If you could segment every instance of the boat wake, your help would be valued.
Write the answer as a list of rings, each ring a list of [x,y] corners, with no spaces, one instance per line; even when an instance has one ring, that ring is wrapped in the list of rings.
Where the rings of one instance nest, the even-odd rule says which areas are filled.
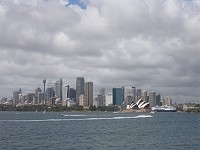
[[[119,119],[117,120],[122,119],[130,119],[145,118],[150,118],[154,116],[148,115],[137,115],[139,116],[124,117],[118,117],[102,118],[77,118],[61,119],[49,119],[33,120],[0,120],[0,122],[49,122],[64,121],[80,121],[95,120],[114,120]],[[72,116],[76,116],[78,115],[74,115]]]
[[[150,118],[154,116],[149,115],[139,115],[134,118]]]
[[[61,116],[87,116],[85,115],[73,115],[69,114],[67,115],[61,114]]]

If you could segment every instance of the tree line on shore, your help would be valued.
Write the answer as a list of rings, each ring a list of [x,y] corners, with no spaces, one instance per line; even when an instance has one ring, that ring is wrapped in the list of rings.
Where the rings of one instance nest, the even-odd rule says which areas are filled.
[[[85,108],[82,106],[78,105],[74,105],[69,107],[63,106],[53,106],[49,107],[51,106],[39,105],[23,106],[18,106],[18,107],[10,105],[0,105],[0,111],[39,111],[37,112],[42,111],[58,112],[69,111],[117,111],[120,109],[116,106],[101,106],[95,107],[97,106],[91,106],[87,108]]]

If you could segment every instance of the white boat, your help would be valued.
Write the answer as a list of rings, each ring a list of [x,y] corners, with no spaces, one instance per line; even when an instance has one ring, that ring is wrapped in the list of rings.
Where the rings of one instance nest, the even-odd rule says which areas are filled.
[[[152,107],[151,110],[155,112],[176,112],[177,110],[175,107],[171,106],[154,106],[156,107]]]

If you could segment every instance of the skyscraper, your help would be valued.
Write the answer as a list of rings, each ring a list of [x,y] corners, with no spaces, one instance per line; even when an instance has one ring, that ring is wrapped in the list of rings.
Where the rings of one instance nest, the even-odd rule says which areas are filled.
[[[82,94],[82,95],[79,96],[79,105],[84,106],[82,107],[88,106],[87,99],[86,101],[86,96]]]
[[[137,89],[136,96],[137,94],[137,101],[142,98],[142,90],[141,89]]]
[[[38,92],[38,100],[37,98],[38,102],[37,103],[38,105],[42,104],[42,103],[44,100],[44,92]]]
[[[136,88],[134,87],[127,86],[125,87],[124,88],[124,100],[128,100],[126,103],[127,105],[131,103],[130,102],[133,100],[135,103],[136,101]]]
[[[70,98],[70,89],[69,85],[65,85],[67,86],[63,86],[62,89],[62,99],[65,100],[68,98]]]
[[[74,88],[70,88],[69,97],[69,98],[75,102],[76,100],[76,90]]]
[[[148,96],[147,95],[147,91],[144,90],[142,93],[142,97],[145,102],[149,102]]]
[[[49,88],[47,88],[45,94],[45,100],[50,101],[50,98],[55,96],[55,93],[53,87]]]
[[[152,107],[156,106],[156,92],[152,91],[151,91],[149,95],[149,103],[150,107]]]
[[[88,105],[89,106],[93,106],[93,82],[86,82],[85,85],[84,90],[85,88],[85,94]]]
[[[16,106],[19,102],[19,93],[20,95],[19,91],[14,91],[13,94],[13,100],[12,98],[13,102],[13,105]]]
[[[107,94],[105,98],[105,106],[112,105],[113,103],[113,95],[111,94]]]
[[[172,100],[170,96],[165,97],[162,101],[162,105],[166,106],[165,105],[171,106],[172,104]]]
[[[101,88],[99,91],[100,96],[101,95],[105,95],[105,88]]]
[[[84,86],[85,82],[83,77],[77,77],[76,84],[76,102],[78,105],[79,101],[79,96],[83,94],[84,94]]]
[[[113,90],[112,96],[113,94],[113,105],[118,105],[119,107],[122,103],[124,98],[123,88],[113,88],[112,92]]]
[[[35,94],[37,98],[39,92],[43,92],[42,91],[39,87],[35,90]]]
[[[63,82],[62,84],[62,78],[59,79],[61,80],[56,81],[54,84],[55,96],[56,98],[60,98],[62,104],[62,86]]]
[[[160,106],[161,104],[161,95],[160,94],[156,94],[156,106]]]
[[[94,103],[93,104],[98,107],[99,106],[105,106],[105,96],[100,94],[96,96],[95,96],[93,100],[94,100]],[[96,102],[95,103],[95,101],[96,101]]]

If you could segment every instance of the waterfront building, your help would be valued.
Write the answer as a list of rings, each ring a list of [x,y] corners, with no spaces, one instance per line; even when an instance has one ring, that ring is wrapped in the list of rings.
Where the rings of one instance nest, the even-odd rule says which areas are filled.
[[[120,106],[122,103],[124,99],[124,97],[123,88],[119,88],[121,87],[117,88],[113,88],[112,90],[113,100],[113,105],[115,105]]]
[[[84,94],[84,88],[85,82],[83,77],[77,77],[76,84],[76,103],[78,104],[79,103],[79,99],[80,95]]]
[[[192,103],[194,104],[190,103],[187,103],[183,104],[183,111],[187,111],[197,108],[195,109],[199,108],[195,105],[197,104]]]
[[[156,92],[152,91],[149,93],[149,103],[150,107],[152,107],[156,106]]]
[[[84,91],[88,105],[89,106],[93,106],[93,82],[87,82],[86,81],[85,85],[84,89],[85,87],[85,93]]]

